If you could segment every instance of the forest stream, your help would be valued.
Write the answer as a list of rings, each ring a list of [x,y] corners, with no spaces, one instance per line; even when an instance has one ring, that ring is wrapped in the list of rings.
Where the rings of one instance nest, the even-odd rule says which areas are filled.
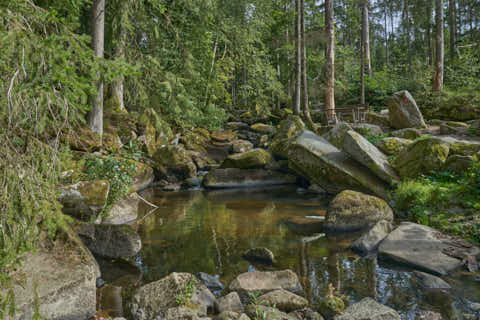
[[[360,257],[349,249],[350,244],[359,234],[349,234],[349,237],[310,233],[307,226],[295,222],[307,217],[322,219],[331,198],[321,195],[307,193],[295,187],[278,187],[266,189],[255,189],[211,191],[195,190],[167,193],[155,189],[145,190],[141,196],[159,207],[153,211],[146,205],[141,209],[143,218],[135,225],[142,239],[143,248],[134,260],[137,268],[127,264],[103,260],[99,260],[106,284],[98,291],[98,307],[105,316],[124,316],[121,292],[158,280],[173,272],[188,272],[194,274],[205,272],[218,278],[226,287],[239,274],[254,270],[279,270],[290,269],[298,275],[303,286],[305,296],[314,307],[324,297],[330,283],[345,294],[349,303],[355,303],[366,297],[373,297],[378,301],[398,311],[403,319],[414,319],[423,311],[440,312],[445,319],[462,319],[464,310],[475,308],[475,304],[470,301],[480,301],[480,276],[458,272],[445,279],[452,286],[452,290],[430,290],[423,287],[411,270],[379,260],[376,256]],[[253,264],[241,257],[244,252],[252,247],[267,247],[275,254],[275,263],[271,266]]]

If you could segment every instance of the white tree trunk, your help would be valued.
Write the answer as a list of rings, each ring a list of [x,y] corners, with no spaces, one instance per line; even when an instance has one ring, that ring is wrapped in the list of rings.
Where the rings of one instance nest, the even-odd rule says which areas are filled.
[[[436,11],[435,15],[436,25],[436,50],[435,57],[436,55],[435,64],[435,69],[433,89],[435,91],[441,91],[443,88],[444,66],[444,31],[443,27],[444,21],[443,15],[444,13],[443,4],[443,0],[436,0]]]
[[[325,0],[325,16],[327,39],[326,59],[325,64],[325,77],[326,81],[325,94],[325,108],[330,115],[335,114],[335,99],[334,95],[335,73],[335,65],[334,28],[333,5],[333,0]]]

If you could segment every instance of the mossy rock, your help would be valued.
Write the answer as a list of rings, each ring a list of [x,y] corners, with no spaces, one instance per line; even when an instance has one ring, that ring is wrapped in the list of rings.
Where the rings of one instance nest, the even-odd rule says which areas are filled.
[[[380,198],[373,196],[350,190],[345,190],[339,194],[333,199],[328,208],[324,225],[327,230],[334,231],[355,231],[365,229],[374,225],[381,220],[392,222],[394,217],[393,211],[386,201]]]
[[[420,130],[413,128],[404,128],[406,129],[402,129],[391,132],[391,136],[404,139],[414,140],[422,136],[422,134]]]
[[[170,182],[176,182],[195,177],[197,173],[196,167],[191,157],[189,152],[180,145],[174,146],[170,145],[158,149],[153,156],[154,163],[154,167],[162,179],[166,179]]]
[[[374,136],[379,136],[384,134],[383,130],[380,126],[372,124],[364,123],[356,123],[352,124],[351,125],[351,126],[356,132],[365,137]]]
[[[102,141],[103,145],[103,149],[104,149],[112,153],[116,153],[117,152],[121,149],[123,145],[119,135],[117,129],[113,127],[110,125],[106,125],[104,128],[103,138]]]
[[[102,146],[102,140],[99,134],[93,131],[86,127],[81,127],[72,130],[66,134],[62,135],[62,140],[64,143],[69,144],[71,149],[81,151],[88,152],[92,152],[100,150]]]
[[[188,132],[186,133],[180,138],[180,142],[184,144],[186,149],[198,152],[205,154],[207,153],[206,148],[210,141],[210,137],[203,134],[196,130],[193,132]]]
[[[427,174],[434,170],[440,170],[443,166],[449,154],[450,150],[449,144],[438,138],[428,138],[422,139],[416,141],[400,152],[392,163],[402,178],[415,178],[423,174]]]
[[[344,302],[341,298],[334,296],[330,297],[325,297],[322,301],[319,306],[319,310],[322,315],[327,319],[333,319],[336,315],[340,314],[344,311],[345,307],[345,303]]]
[[[346,136],[348,131],[353,130],[353,129],[349,124],[342,122],[337,124],[326,133],[322,136],[327,140],[331,143],[331,144],[340,149],[342,149],[343,148],[345,136]]]
[[[388,116],[380,114],[375,112],[369,111],[366,116],[366,122],[372,124],[377,125],[383,127],[390,127],[390,124]]]
[[[121,140],[123,144],[127,144],[132,140],[136,139],[137,135],[137,125],[138,119],[131,114],[124,112],[112,112],[104,114],[104,127],[110,127],[115,128],[117,133]]]
[[[225,130],[227,131],[212,131],[210,135],[212,139],[218,142],[224,143],[233,141],[236,137],[237,135],[236,133],[230,130]]]
[[[300,132],[305,129],[305,125],[299,116],[290,115],[287,119],[284,120],[280,123],[279,128],[272,140],[269,147],[272,152],[275,156],[283,159],[287,159],[289,151],[289,146],[296,134]]]
[[[254,149],[244,153],[234,154],[227,157],[222,164],[220,168],[227,168],[250,169],[263,168],[272,161],[272,157],[270,153],[263,149]]]
[[[148,155],[152,157],[157,149],[168,144],[169,140],[173,139],[173,132],[167,122],[162,119],[154,109],[150,108],[146,109],[139,119],[138,124],[140,134],[145,136],[145,143]]]
[[[257,123],[250,126],[251,130],[258,133],[267,134],[273,134],[276,130],[277,129],[273,126],[261,123]]]
[[[378,148],[387,155],[391,156],[397,154],[412,143],[413,143],[413,141],[406,139],[395,137],[387,137],[375,143],[376,147]]]

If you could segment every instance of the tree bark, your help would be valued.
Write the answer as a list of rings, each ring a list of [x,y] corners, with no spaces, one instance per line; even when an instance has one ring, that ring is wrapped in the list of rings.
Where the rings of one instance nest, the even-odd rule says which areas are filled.
[[[432,35],[432,25],[431,21],[432,11],[432,2],[431,0],[427,0],[426,6],[425,6],[427,18],[426,35],[428,55],[428,60],[429,66],[433,66],[433,56]]]
[[[387,14],[387,4],[386,0],[384,0],[384,30],[385,44],[386,64],[388,67],[389,63],[389,56],[388,39],[388,33]]]
[[[304,118],[311,129],[315,130],[316,126],[312,120],[309,108],[308,81],[307,83],[307,59],[306,52],[305,29],[305,11],[304,0],[300,0],[300,8],[301,30],[301,50],[302,68],[301,72],[302,80],[303,104],[302,102],[303,108],[303,112]]]
[[[92,45],[96,58],[104,58],[104,36],[105,14],[105,0],[94,0],[92,7]],[[97,133],[101,136],[103,135],[103,81],[100,74],[100,78],[96,85],[97,87],[97,94],[93,100],[93,106],[88,118],[88,123],[91,130]]]
[[[334,28],[333,5],[333,0],[325,0],[325,16],[327,39],[327,45],[325,65],[325,78],[326,82],[325,91],[325,109],[329,114],[331,116],[335,114],[335,99],[334,95],[335,73],[335,58],[334,51],[335,53],[334,40]]]
[[[450,40],[450,58],[452,59],[455,57],[456,53],[456,33],[457,35],[456,26],[456,1],[454,0],[449,0],[449,20]]]
[[[301,25],[300,4],[300,0],[296,0],[296,29],[295,27],[296,33],[296,68],[295,97],[295,109],[294,111],[296,115],[301,115],[301,57]]]
[[[120,13],[118,35],[118,42],[116,46],[114,54],[116,58],[125,58],[126,43],[127,31],[124,24],[128,23],[128,5],[129,1],[125,0],[121,2]],[[125,77],[121,76],[113,81],[112,88],[112,92],[115,103],[117,103],[120,110],[125,110],[124,97],[124,78]]]
[[[403,16],[405,27],[405,31],[407,46],[407,55],[410,59],[410,41],[411,43],[410,34],[411,33],[410,26],[409,7],[409,2],[408,0],[404,0]]]
[[[360,102],[361,104],[365,104],[365,48],[364,33],[362,29],[360,36],[361,40],[360,41],[360,62],[361,60],[360,69],[360,84],[361,88]]]
[[[436,55],[435,64],[435,70],[433,87],[433,91],[441,91],[443,88],[444,64],[444,40],[443,21],[444,23],[443,14],[443,0],[436,0],[436,9],[435,13],[436,27],[436,48],[435,57]]]

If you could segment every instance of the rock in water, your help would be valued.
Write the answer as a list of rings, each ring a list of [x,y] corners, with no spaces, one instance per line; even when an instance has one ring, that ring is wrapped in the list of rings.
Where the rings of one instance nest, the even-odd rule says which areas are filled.
[[[343,150],[353,157],[357,161],[370,169],[380,178],[389,183],[398,182],[399,178],[394,170],[390,165],[387,156],[378,150],[375,146],[362,136],[356,132],[351,130],[345,136]]]
[[[349,190],[346,190],[337,195],[330,204],[326,214],[325,229],[332,231],[352,231],[365,229],[373,225],[382,220],[385,220],[389,222],[393,222],[393,212],[389,205],[382,199],[372,196]]]
[[[422,114],[419,109],[414,99],[408,91],[401,91],[396,93],[388,100],[389,116],[390,123],[393,128],[401,129],[406,128],[425,128],[427,127]]]
[[[132,193],[131,195],[114,203],[108,212],[108,215],[102,219],[102,224],[109,224],[118,225],[125,224],[134,220],[137,219],[139,207],[140,199],[137,193]]]
[[[242,153],[234,154],[227,157],[222,164],[220,168],[227,168],[250,169],[255,169],[264,168],[267,164],[271,162],[272,158],[271,154],[267,151],[263,149],[255,149]]]
[[[243,254],[244,258],[249,261],[260,262],[270,265],[274,264],[274,255],[269,249],[262,247],[257,247],[259,248],[254,248],[250,249]]]
[[[149,320],[158,317],[162,319],[172,312],[169,312],[170,309],[186,306],[195,311],[195,314],[200,317],[206,316],[207,310],[214,307],[215,298],[211,292],[191,274],[185,273],[173,273],[168,276],[158,281],[146,285],[137,290],[127,305],[131,315],[134,320]]]
[[[363,235],[352,244],[352,248],[356,251],[360,252],[362,254],[367,254],[375,250],[383,239],[388,236],[392,229],[392,223],[386,220],[382,220],[377,222],[373,228]]]
[[[236,291],[240,296],[243,302],[250,302],[251,299],[248,293],[265,293],[279,289],[283,289],[299,295],[303,290],[303,289],[296,274],[290,270],[284,270],[282,271],[274,271],[266,272],[256,271],[244,273],[237,276],[235,280],[233,280],[229,287],[230,291]]]
[[[205,177],[203,183],[205,187],[214,189],[227,188],[232,188],[255,187],[292,184],[296,184],[296,177],[291,175],[281,173],[276,171],[260,169],[243,169],[229,168],[227,169],[212,169]]]
[[[295,171],[312,182],[319,185],[330,193],[336,194],[344,190],[349,189],[373,193],[385,199],[388,195],[388,185],[372,173],[366,168],[331,144],[325,139],[316,135],[312,132],[304,130],[291,145],[289,157],[289,166]]]
[[[436,276],[422,272],[418,271],[414,271],[415,276],[419,281],[423,287],[430,289],[450,289],[451,287],[447,282],[440,278]]]
[[[401,177],[411,178],[415,178],[422,174],[427,174],[434,170],[438,170],[442,169],[449,154],[450,148],[446,142],[438,138],[428,138],[424,139],[419,139],[400,152],[392,163],[393,167],[397,170]]]
[[[437,275],[444,276],[461,267],[465,263],[459,258],[455,258],[444,253],[456,247],[462,255],[476,257],[480,255],[480,249],[475,246],[460,248],[453,238],[444,235],[432,228],[425,226],[407,222],[403,222],[400,226],[388,235],[381,243],[378,250],[380,259],[386,259]]]
[[[261,304],[269,307],[273,307],[285,312],[291,312],[297,310],[302,309],[308,306],[308,301],[302,297],[285,290],[280,289],[268,293],[261,296],[257,300],[261,302]]]
[[[342,315],[337,316],[333,319],[338,320],[401,320],[400,315],[394,310],[377,302],[371,298],[364,298],[359,302],[352,305],[347,308]]]
[[[160,176],[160,178],[168,180],[170,182],[176,182],[186,180],[184,179],[195,177],[197,174],[197,168],[191,157],[190,153],[180,145],[171,145],[160,148],[153,154],[154,166],[157,170]]]

